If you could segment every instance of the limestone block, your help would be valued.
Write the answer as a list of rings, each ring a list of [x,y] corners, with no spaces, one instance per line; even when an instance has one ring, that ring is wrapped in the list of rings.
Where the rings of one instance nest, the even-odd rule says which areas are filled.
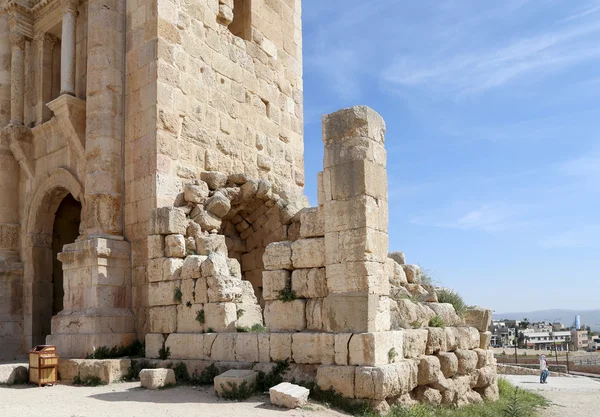
[[[282,269],[289,270],[293,269],[292,258],[292,242],[286,241],[281,242],[275,242],[268,245],[265,250],[263,257],[263,261],[265,270],[280,270]]]
[[[235,360],[239,362],[258,362],[259,360],[258,333],[236,333],[235,350]]]
[[[238,333],[218,333],[214,339],[210,352],[210,356],[211,360],[220,361],[228,361],[232,362],[235,361],[235,347]]]
[[[177,305],[177,332],[182,333],[190,333],[199,332],[203,331],[204,327],[202,323],[198,320],[199,314],[204,308],[203,304],[193,304],[189,305]]]
[[[476,384],[474,388],[483,388],[497,383],[497,375],[495,366],[486,366],[477,370],[478,375]]]
[[[313,268],[311,269],[298,269],[293,271],[291,278],[291,287],[293,291],[295,291],[297,297],[304,298],[323,298],[327,296],[328,292],[325,268]]]
[[[324,325],[325,330],[331,332],[365,332],[369,330],[376,331],[380,331],[374,326],[370,327],[368,319],[370,314],[372,315],[373,307],[377,308],[379,297],[375,295],[371,296],[367,296],[362,294],[354,294],[350,295],[342,294],[330,294],[324,300],[324,305],[326,321]]]
[[[334,363],[334,335],[326,333],[294,333],[292,336],[292,358],[295,363],[314,364],[321,364],[325,365]]]
[[[417,265],[409,265],[405,264],[401,266],[404,270],[408,283],[416,284],[420,284],[421,282],[421,275],[422,273],[420,267]]]
[[[206,278],[201,277],[201,278],[195,280],[194,295],[194,299],[195,303],[199,303],[204,304],[208,303],[208,284]]]
[[[448,351],[454,351],[459,348],[458,347],[458,343],[460,338],[460,336],[458,328],[452,327],[445,327],[444,329],[446,334],[446,338],[447,348]]]
[[[210,190],[215,190],[221,188],[225,186],[227,182],[227,175],[223,173],[214,171],[207,171],[200,174],[202,181],[206,182]]]
[[[202,262],[201,267],[201,273],[203,277],[229,276],[229,268],[227,264],[227,259],[224,255],[217,253],[213,252],[208,255],[207,259]]]
[[[171,386],[176,384],[175,374],[173,369],[144,369],[139,372],[140,383],[143,388],[149,389],[153,390],[166,387]]]
[[[323,210],[318,207],[313,207],[309,208],[305,208],[300,211],[300,237],[305,238],[320,237],[324,236],[324,225]]]
[[[242,295],[241,279],[227,276],[210,276],[207,278],[209,303],[232,302]]]
[[[334,293],[365,292],[371,294],[388,295],[390,288],[389,280],[385,275],[384,264],[377,262],[346,262],[337,264],[327,265],[326,270],[328,292]]]
[[[167,338],[165,342],[165,348],[169,348],[171,359],[207,359],[204,350],[205,335],[198,333],[172,333]]]
[[[421,357],[420,362],[418,368],[418,385],[427,385],[432,384],[437,382],[440,374],[441,370],[440,360],[435,356],[426,355],[426,356]]]
[[[437,354],[438,353],[447,351],[447,346],[446,333],[444,328],[432,328],[428,328],[428,338],[426,352],[427,355]]]
[[[148,306],[157,306],[174,305],[179,303],[175,299],[175,291],[177,287],[178,289],[181,281],[162,281],[164,282],[149,283],[148,288]]]
[[[399,287],[408,283],[406,275],[402,266],[393,259],[392,258],[388,258],[385,263],[385,267],[386,275],[388,278],[391,285]]]
[[[489,349],[490,346],[492,333],[488,331],[484,332],[480,332],[480,348],[486,350],[484,349]]]
[[[145,337],[145,352],[147,358],[159,358],[159,351],[163,346],[164,338],[162,334],[154,333],[147,333]]]
[[[186,184],[184,190],[184,197],[185,201],[196,204],[203,204],[208,196],[209,194],[209,189],[207,184],[203,180],[197,184]]]
[[[163,280],[172,280],[179,279],[184,262],[183,259],[177,258],[165,258],[163,265]]]
[[[305,406],[306,405],[310,391],[304,387],[286,382],[283,382],[269,389],[270,399],[271,404],[281,407],[292,409]]]
[[[325,266],[325,243],[324,238],[310,238],[308,239],[300,239],[292,243],[292,260],[294,268],[317,268]]]
[[[355,376],[355,398],[365,398],[384,399],[390,397],[395,397],[410,392],[417,386],[418,378],[418,365],[415,361],[409,360],[405,360],[392,364],[375,367],[364,367],[360,366],[356,367]]]
[[[353,335],[352,333],[336,333],[334,336],[334,344],[335,361],[336,365],[349,365],[349,349],[348,347],[350,339]]]
[[[496,383],[492,383],[492,384],[484,388],[478,390],[478,391],[483,399],[489,401],[494,402],[499,400],[499,393],[498,384]]]
[[[180,277],[183,279],[195,279],[201,277],[201,264],[208,258],[205,256],[195,255],[191,255],[186,257],[183,263]]]
[[[173,306],[157,307],[150,307],[148,310],[148,327],[150,332],[157,333],[171,333],[176,331],[177,315],[177,311],[176,306],[172,305]]]
[[[183,235],[179,234],[175,234],[173,235],[167,235],[165,238],[165,255],[170,258],[185,258],[185,239]]]
[[[271,331],[303,331],[306,327],[306,321],[305,312],[306,300],[297,299],[289,302],[285,302],[278,300],[265,302],[264,318],[266,327]]]
[[[480,332],[484,332],[488,331],[491,324],[492,318],[492,311],[487,309],[479,308],[471,308],[466,310],[464,317],[464,321],[467,326],[476,328]]]
[[[236,303],[237,311],[237,318],[236,327],[251,328],[255,325],[262,325],[263,323],[262,310],[259,304],[244,304]]]
[[[480,343],[480,337],[479,333],[476,328],[470,327],[458,327],[458,337],[457,341],[458,349],[469,350],[474,349],[479,347]]]
[[[209,198],[205,205],[205,209],[209,212],[218,217],[223,218],[229,211],[231,207],[231,203],[227,196],[220,191],[216,191],[213,196]]]
[[[22,364],[14,363],[16,364],[0,364],[0,385],[6,385],[23,384],[28,382],[29,378],[28,371],[28,367],[26,363]]]
[[[442,394],[437,390],[433,388],[429,387],[421,387],[417,390],[417,394],[416,396],[419,401],[433,406],[437,406],[441,405],[442,401]]]
[[[324,316],[323,299],[309,299],[306,303],[306,307],[305,311],[306,317],[306,329],[314,331],[319,331],[323,330],[324,326],[324,320],[327,320]]]
[[[258,302],[253,288],[252,283],[246,280],[242,280],[240,285],[242,290],[241,296],[235,301],[241,304],[257,304]]]
[[[228,251],[227,252],[226,238],[224,235],[214,234],[210,234],[203,233],[195,235],[196,246],[196,250],[199,255],[208,255],[213,252],[220,254],[227,257]]]
[[[262,275],[263,279],[263,300],[277,300],[280,296],[280,291],[291,287],[291,281],[292,273],[287,270],[275,270],[271,271],[263,271]]]
[[[332,389],[337,393],[346,398],[354,398],[354,383],[356,366],[320,366],[317,372],[316,383],[319,388],[324,391]]]
[[[270,363],[270,333],[258,333],[258,346],[259,356],[258,360],[262,363]]]
[[[149,259],[161,258],[164,257],[165,237],[162,235],[151,235],[147,237],[148,255]]]
[[[214,386],[215,392],[218,396],[222,395],[224,390],[229,390],[233,387],[240,387],[244,382],[251,391],[256,385],[257,372],[250,370],[232,369],[220,375],[219,375],[214,378]]]
[[[402,265],[406,264],[406,261],[404,252],[400,252],[402,251],[398,252],[392,252],[388,253],[388,257],[396,262],[397,264]]]
[[[463,350],[459,349],[455,351],[455,354],[458,359],[458,373],[461,375],[467,375],[474,371],[477,367],[478,360],[478,356],[476,352],[468,350]]]
[[[217,332],[235,331],[235,323],[237,319],[237,309],[235,304],[230,302],[226,302],[224,303],[209,303],[204,305],[205,317],[205,329],[212,329]]]
[[[439,360],[442,372],[445,378],[451,378],[457,374],[458,370],[458,358],[454,353],[450,352],[440,352],[437,356]]]
[[[368,138],[383,144],[385,131],[385,123],[382,117],[373,110],[366,106],[356,106],[341,110],[323,117],[323,138],[324,142],[336,141],[343,140],[347,138],[358,137]]]
[[[478,357],[477,368],[478,369],[479,369],[492,364],[488,364],[488,356],[487,351],[477,348],[472,351],[476,352]]]
[[[404,358],[417,358],[423,355],[425,355],[429,333],[427,329],[405,329],[403,332],[404,337],[403,346],[403,352]]]
[[[230,276],[242,279],[242,274],[240,262],[236,259],[232,258],[227,258],[227,263],[229,270],[229,272]]]
[[[188,223],[185,213],[182,209],[171,207],[163,207],[152,211],[149,223],[149,234],[160,234],[162,235],[177,234],[185,235]]]
[[[402,359],[404,336],[403,331],[391,331],[387,332],[363,333],[353,335],[348,343],[350,365],[375,366],[388,364]]]
[[[292,358],[292,333],[270,333],[270,355],[271,361],[280,361]]]
[[[356,229],[346,230],[339,232],[339,241],[340,259],[349,262],[360,262],[365,261],[372,262],[376,262],[384,264],[387,258],[388,237],[387,233],[366,227]]]
[[[446,303],[427,303],[427,307],[433,311],[435,315],[439,315],[444,322],[445,326],[461,326],[463,322],[461,318],[457,315],[452,304]]]
[[[219,230],[222,223],[222,219],[211,213],[199,208],[201,206],[197,206],[190,214],[191,219],[199,225],[204,232],[215,232]]]

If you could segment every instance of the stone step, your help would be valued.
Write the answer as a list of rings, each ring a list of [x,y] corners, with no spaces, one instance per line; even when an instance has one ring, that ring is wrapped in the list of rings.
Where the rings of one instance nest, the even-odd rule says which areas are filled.
[[[214,388],[217,395],[222,396],[223,392],[229,390],[233,387],[240,387],[245,381],[247,387],[250,389],[254,389],[258,373],[252,370],[232,369],[219,375],[214,378]]]
[[[307,403],[310,390],[304,387],[286,382],[283,382],[269,389],[271,403],[278,406],[292,409],[303,406]]]
[[[175,374],[173,369],[160,368],[158,369],[145,369],[141,370],[139,375],[140,379],[141,386],[145,388],[153,390],[167,386],[175,385],[176,381]]]

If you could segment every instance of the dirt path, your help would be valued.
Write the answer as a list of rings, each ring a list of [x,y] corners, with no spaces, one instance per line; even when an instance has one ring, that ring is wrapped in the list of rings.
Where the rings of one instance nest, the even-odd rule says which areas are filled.
[[[553,405],[541,414],[545,417],[587,417],[600,415],[600,383],[588,378],[583,377],[563,378],[548,378],[548,384],[540,385],[538,376],[518,376],[507,375],[502,376],[521,388],[537,392],[547,398]]]
[[[215,396],[212,388],[179,387],[163,390],[151,391],[140,388],[139,382],[93,387],[80,387],[64,385],[41,388],[26,386],[0,387],[0,416],[5,417],[142,417],[243,417],[247,416],[274,417],[339,417],[345,415],[316,404],[310,404],[302,409],[296,410],[279,409],[270,405],[267,396],[256,396],[244,402],[234,402],[219,400]]]

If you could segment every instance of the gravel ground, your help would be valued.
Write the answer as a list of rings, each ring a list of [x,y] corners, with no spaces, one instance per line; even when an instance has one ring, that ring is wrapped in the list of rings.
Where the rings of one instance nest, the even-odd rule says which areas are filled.
[[[220,400],[215,396],[212,388],[177,387],[170,389],[151,391],[140,388],[138,382],[132,382],[93,387],[82,387],[63,385],[39,388],[31,386],[0,387],[0,417],[7,417],[166,417],[242,417],[246,416],[275,417],[336,417],[345,415],[329,410],[318,404],[310,404],[302,409],[294,410],[286,410],[271,406],[267,396],[255,396],[244,402],[235,402]]]
[[[540,384],[538,376],[523,376],[503,375],[502,377],[508,379],[514,384],[521,388],[537,392],[545,397],[552,402],[552,406],[542,412],[543,417],[588,417],[600,415],[600,383],[592,379],[583,377],[561,378],[548,378],[548,384]]]

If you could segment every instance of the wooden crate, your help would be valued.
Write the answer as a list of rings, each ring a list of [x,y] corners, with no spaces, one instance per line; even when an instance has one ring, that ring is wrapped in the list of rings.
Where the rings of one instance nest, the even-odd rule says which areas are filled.
[[[55,346],[47,345],[37,345],[29,353],[29,382],[39,386],[47,384],[55,384],[58,380],[58,367],[59,359]]]

